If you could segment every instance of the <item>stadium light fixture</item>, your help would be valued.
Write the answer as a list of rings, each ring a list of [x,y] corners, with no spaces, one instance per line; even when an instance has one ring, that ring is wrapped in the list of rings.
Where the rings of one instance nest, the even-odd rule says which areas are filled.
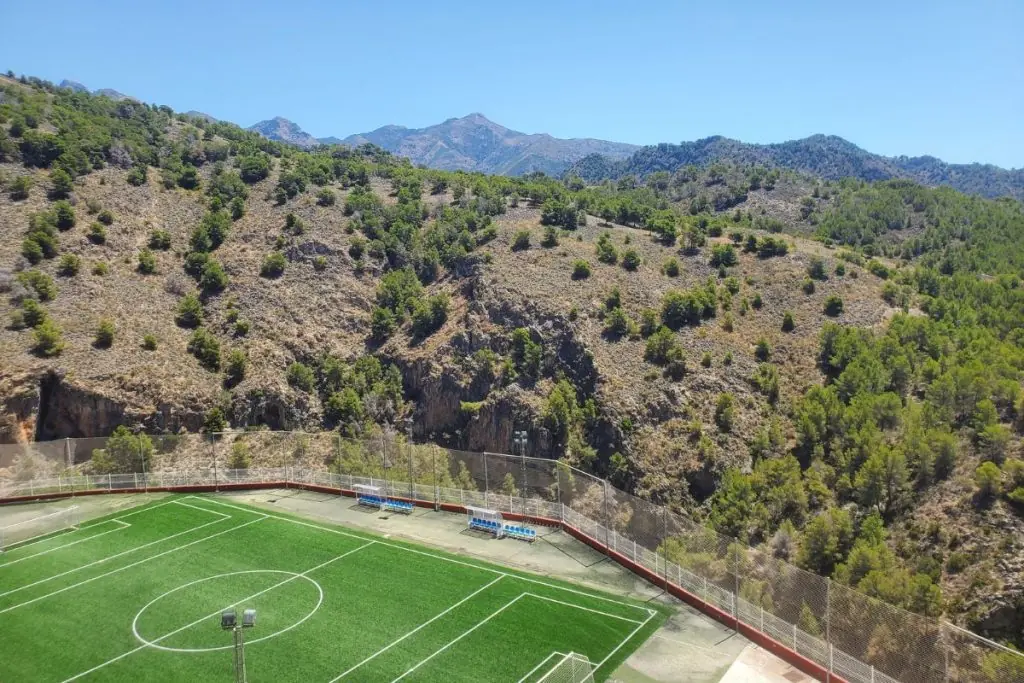
[[[234,663],[236,683],[247,683],[246,672],[244,657],[244,646],[243,629],[252,628],[256,623],[256,609],[243,609],[241,621],[239,621],[236,610],[232,609],[224,610],[221,615],[221,630],[232,631],[234,639]]]

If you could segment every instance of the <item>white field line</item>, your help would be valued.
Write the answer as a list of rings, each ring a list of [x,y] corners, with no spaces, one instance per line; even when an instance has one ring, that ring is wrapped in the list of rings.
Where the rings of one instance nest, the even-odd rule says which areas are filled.
[[[590,593],[563,586],[559,586],[518,574],[505,572],[492,568],[416,549],[379,540],[380,545],[492,573],[501,575],[553,589],[571,593],[650,613],[650,609],[604,596]],[[277,515],[269,512],[264,512],[258,508],[247,508],[230,504],[211,498],[203,498],[196,496],[189,497],[245,512],[253,513],[254,509],[270,518],[325,531],[356,539],[367,540],[366,537],[336,529]]]
[[[506,576],[501,574],[495,579],[449,607],[425,622],[411,630],[404,635],[382,648],[331,680],[329,683],[334,683],[392,648],[471,599],[500,581]]]
[[[223,517],[224,518],[230,518],[231,516],[223,513],[212,510],[187,503],[180,500],[174,500],[173,503],[182,506]]]
[[[467,636],[516,603],[527,594],[523,593],[510,601],[449,642],[422,660],[404,673],[391,681],[391,683],[395,683],[412,673],[432,659],[445,651]]]
[[[146,506],[112,519],[102,520],[78,525],[78,530],[91,528],[95,526],[99,526],[108,522],[122,520],[127,517],[133,516],[140,513],[145,512],[174,503],[174,499],[156,505]],[[35,544],[45,542],[57,533],[52,533],[44,534],[44,538],[16,544],[16,547],[11,552],[25,548]]]
[[[617,619],[635,624],[640,624],[640,621],[602,611],[579,605],[531,593],[526,593],[526,595],[537,599],[554,603],[593,613],[610,618]]]
[[[0,568],[8,566],[43,555],[101,537],[107,534],[122,530],[132,525],[114,518],[103,523],[115,523],[121,525],[115,528],[74,541],[57,546],[29,555],[22,557],[0,564]],[[102,526],[98,524],[91,528]]]
[[[642,622],[622,641],[597,664],[593,671],[595,673],[617,652],[627,643],[641,630],[645,627],[650,620],[657,614],[652,610],[648,618]]]
[[[550,654],[520,679],[516,683],[523,683],[531,676],[549,662],[553,657],[566,657],[566,654],[555,651]]]
[[[266,516],[262,516],[239,525],[170,549],[127,565],[96,576],[21,603],[0,610],[0,614],[28,605],[117,573],[191,546],[264,520]],[[219,519],[188,531],[193,531],[208,525],[224,521]]]
[[[98,665],[64,680],[62,683],[69,683],[127,657],[135,653],[192,627],[223,612],[231,607],[254,599],[262,595],[299,578],[303,577],[314,571],[354,553],[376,543],[372,540],[368,542],[305,571],[294,575],[254,594],[243,598],[223,608],[199,618],[194,621],[133,649],[106,661]],[[293,628],[299,624],[297,623],[288,628]]]
[[[8,525],[0,527],[0,531],[11,529],[45,519],[65,514],[72,510],[77,509],[78,505],[73,505],[66,508],[60,509],[53,512],[41,515]]]

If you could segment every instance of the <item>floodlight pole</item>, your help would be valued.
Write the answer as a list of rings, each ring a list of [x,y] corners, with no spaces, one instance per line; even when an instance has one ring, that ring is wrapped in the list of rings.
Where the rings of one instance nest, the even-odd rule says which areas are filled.
[[[247,683],[244,656],[244,639],[242,627],[240,625],[236,625],[233,630],[234,640],[234,659],[235,677],[236,683]]]
[[[527,431],[521,430],[514,432],[514,442],[518,448],[520,453],[521,471],[521,488],[522,508],[523,522],[525,522],[527,513],[526,494],[526,471],[525,454],[528,436]]]

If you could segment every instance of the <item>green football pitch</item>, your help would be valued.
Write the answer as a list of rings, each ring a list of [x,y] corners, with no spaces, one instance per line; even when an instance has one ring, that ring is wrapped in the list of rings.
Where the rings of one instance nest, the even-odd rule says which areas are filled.
[[[597,667],[596,680],[604,680],[666,617],[659,608],[541,577],[381,537],[236,504],[211,496],[174,496],[6,550],[0,559],[0,681],[233,681],[232,634],[219,628],[222,610],[256,608],[257,624],[245,632],[245,662],[249,681],[324,683],[336,681],[538,681],[555,660],[554,653],[580,652]],[[355,504],[346,497],[338,505]]]

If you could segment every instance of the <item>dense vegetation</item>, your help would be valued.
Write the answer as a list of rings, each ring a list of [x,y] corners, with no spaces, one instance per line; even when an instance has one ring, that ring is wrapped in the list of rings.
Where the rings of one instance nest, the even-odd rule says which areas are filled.
[[[798,397],[782,396],[779,378],[785,371],[767,341],[753,348],[751,381],[765,415],[749,445],[752,468],[720,471],[717,492],[706,500],[686,499],[714,529],[772,549],[774,554],[912,610],[934,615],[946,609],[938,583],[953,554],[919,556],[895,554],[887,539],[909,510],[969,464],[980,510],[1002,501],[1019,512],[1024,501],[1019,432],[1024,428],[1024,242],[1024,208],[1013,199],[987,200],[897,180],[873,183],[847,180],[818,186],[803,204],[802,219],[845,260],[886,281],[885,300],[905,310],[877,332],[830,324],[821,332],[819,362],[823,380]],[[88,227],[88,239],[100,245],[117,217],[68,202],[76,178],[108,165],[123,168],[130,184],[158,183],[202,196],[205,212],[192,231],[180,267],[197,282],[196,292],[181,291],[175,322],[192,330],[188,348],[202,368],[222,373],[228,390],[245,378],[247,357],[211,325],[204,306],[213,298],[230,296],[233,285],[216,254],[242,216],[253,184],[272,178],[266,200],[286,207],[304,192],[349,218],[353,267],[379,273],[368,341],[372,350],[401,334],[419,345],[446,326],[452,306],[448,282],[470,276],[489,260],[484,247],[498,237],[496,218],[521,202],[537,209],[547,229],[539,243],[528,232],[511,240],[506,250],[550,249],[593,218],[646,230],[651,239],[685,254],[704,254],[719,276],[665,293],[660,306],[633,320],[614,289],[600,313],[607,342],[643,337],[643,357],[654,373],[679,382],[689,370],[675,330],[718,322],[728,332],[748,300],[731,303],[741,284],[732,271],[743,253],[770,260],[790,254],[785,222],[740,207],[750,193],[790,179],[785,171],[754,165],[675,166],[587,186],[577,175],[560,180],[536,174],[515,178],[419,169],[376,148],[320,147],[304,151],[264,139],[230,124],[183,117],[164,107],[97,97],[26,79],[31,88],[5,85],[0,106],[0,160],[48,170],[51,183],[42,190],[18,176],[3,187],[14,201],[44,190],[51,203],[23,228],[21,251],[27,266],[62,257],[61,235],[78,221]],[[560,452],[627,487],[635,484],[628,457],[603,447],[599,400],[558,371],[541,336],[522,326],[506,334],[507,359],[484,349],[466,363],[495,382],[550,387],[541,419]],[[296,359],[280,371],[294,392],[319,395],[325,425],[350,435],[404,417],[401,371],[369,354],[353,362],[327,355]],[[33,329],[34,352],[45,357],[62,353],[61,329],[48,317],[46,304],[60,293],[52,278],[28,266],[18,273],[14,327]],[[682,269],[675,255],[661,264],[643,262],[638,251],[599,237],[591,260],[576,259],[564,279],[588,280],[595,262],[678,277]],[[273,280],[289,273],[289,246],[307,227],[290,213],[272,250],[263,255],[260,274]],[[139,278],[156,272],[156,253],[171,248],[171,236],[157,229],[135,259]],[[715,428],[735,435],[740,397],[722,391],[715,404]],[[808,293],[832,275],[821,260],[811,262],[803,287]],[[95,332],[97,351],[122,342],[107,320]],[[699,423],[690,433],[703,454],[714,446]],[[62,259],[59,282],[77,275],[79,263]],[[772,325],[800,333],[788,311]],[[235,313],[228,321],[239,338],[250,329]],[[823,312],[839,316],[845,302],[829,298]],[[385,201],[370,182],[385,182],[394,201]],[[452,202],[436,206],[426,196],[451,192]],[[146,336],[144,349],[157,349],[157,339]],[[346,190],[337,199],[328,184]]]

